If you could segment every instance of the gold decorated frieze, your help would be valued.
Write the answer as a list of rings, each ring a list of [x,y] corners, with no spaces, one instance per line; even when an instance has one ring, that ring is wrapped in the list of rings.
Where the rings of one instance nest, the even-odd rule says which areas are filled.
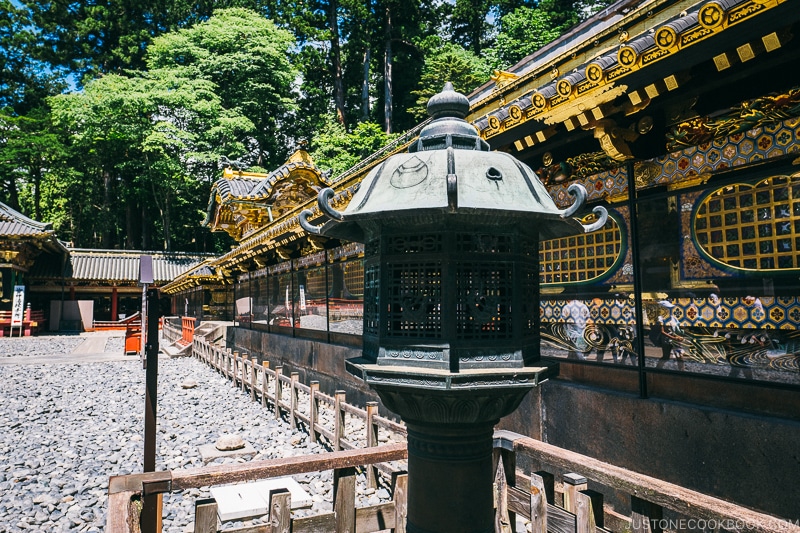
[[[680,35],[680,46],[683,47],[694,43],[705,38],[714,33],[713,29],[708,28],[704,27],[700,27],[695,30]]]
[[[641,64],[643,67],[671,54],[670,50],[666,49],[656,49],[642,55]]]
[[[764,4],[757,2],[749,2],[751,3],[732,9],[728,15],[728,23],[731,24],[737,23],[747,18],[760,12],[767,8]]]
[[[549,104],[550,102],[550,108],[554,108],[566,102],[571,101],[570,100],[569,96],[564,96],[560,94],[558,94],[550,99]]]
[[[606,78],[609,82],[614,80],[626,74],[630,73],[633,69],[623,65],[621,65],[612,69],[606,74]]]
[[[678,190],[697,186],[705,184],[710,179],[711,175],[709,172],[693,175],[692,175],[682,179],[668,183],[667,188],[670,191]]]
[[[576,93],[579,96],[585,94],[598,86],[600,84],[589,81],[587,81],[577,86]]]

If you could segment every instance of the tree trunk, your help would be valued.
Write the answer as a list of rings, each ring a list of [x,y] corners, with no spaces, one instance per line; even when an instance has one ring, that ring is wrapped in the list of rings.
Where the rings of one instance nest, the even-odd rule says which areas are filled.
[[[30,173],[34,188],[34,214],[33,218],[38,221],[42,221],[41,204],[41,166],[35,161],[31,164]]]
[[[142,250],[146,250],[150,249],[149,220],[147,207],[147,203],[143,201],[141,208],[141,242]]]
[[[385,131],[388,135],[392,133],[392,41],[391,37],[392,33],[392,26],[391,9],[387,4],[386,11],[386,22],[384,31],[385,43],[384,81],[384,117]]]
[[[361,97],[362,117],[362,121],[365,122],[369,120],[370,105],[369,100],[369,79],[371,55],[371,50],[368,45],[364,52],[363,73]]]
[[[103,199],[101,213],[102,220],[100,221],[101,227],[101,244],[103,248],[110,249],[111,247],[111,203],[112,191],[111,191],[113,180],[110,172],[104,169],[103,174]]]
[[[136,236],[135,219],[135,205],[130,201],[126,203],[126,208],[125,212],[126,218],[126,238],[125,247],[128,249],[135,249],[136,247],[135,243],[137,242]]]
[[[334,103],[336,108],[337,118],[338,122],[342,125],[346,125],[345,116],[345,100],[339,35],[338,22],[338,2],[335,0],[330,0],[329,5],[328,17],[331,33],[331,55],[334,97]]]

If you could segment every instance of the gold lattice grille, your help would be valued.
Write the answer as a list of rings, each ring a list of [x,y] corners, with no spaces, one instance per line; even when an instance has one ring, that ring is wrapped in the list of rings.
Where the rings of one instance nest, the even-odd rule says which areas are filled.
[[[622,248],[622,236],[619,228],[615,220],[609,216],[608,222],[602,229],[589,234],[542,241],[540,245],[540,283],[562,283],[588,281],[606,274],[618,259]]]
[[[755,185],[743,184],[730,185],[713,192],[698,206],[694,219],[694,230],[696,242],[711,258],[734,268],[758,270],[787,269],[800,268],[800,175],[789,177],[772,177]]]

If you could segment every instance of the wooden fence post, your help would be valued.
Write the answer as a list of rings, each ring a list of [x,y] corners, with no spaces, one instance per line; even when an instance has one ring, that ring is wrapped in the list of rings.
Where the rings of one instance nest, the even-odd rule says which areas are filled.
[[[272,533],[290,533],[291,529],[291,494],[288,489],[282,488],[280,489],[270,490],[269,495],[270,506],[269,511],[269,517]]]
[[[240,387],[242,392],[246,392],[246,384],[248,380],[249,370],[248,372],[249,361],[247,352],[242,352],[240,360],[240,366],[241,370],[240,375]]]
[[[531,473],[531,484],[530,489],[531,497],[530,501],[531,505],[531,512],[530,517],[532,533],[547,533],[547,495],[543,478],[535,473]]]
[[[564,487],[563,504],[563,508],[570,513],[577,515],[577,494],[578,492],[587,488],[587,478],[576,473],[568,473],[563,476]]]
[[[395,504],[395,515],[396,519],[394,533],[406,533],[407,511],[407,498],[408,476],[406,472],[396,472],[392,474],[393,499]]]
[[[576,513],[576,533],[595,533],[597,526],[593,504],[591,496],[586,493],[588,491],[579,491],[574,494]]]
[[[299,372],[291,372],[290,377],[290,427],[295,430],[297,426],[296,414],[298,399],[298,390],[296,386],[299,379]]]
[[[212,498],[195,500],[195,512],[194,533],[217,533],[217,521],[218,507],[216,501]]]
[[[333,451],[341,451],[341,442],[345,429],[345,412],[342,405],[345,401],[346,392],[338,389],[334,394],[334,434]]]
[[[262,370],[261,393],[261,397],[262,407],[266,408],[267,404],[268,386],[268,377],[269,361],[262,361]]]
[[[274,393],[275,405],[275,419],[281,419],[280,406],[282,395],[281,374],[282,376],[283,366],[279,366],[275,368],[275,389]]]
[[[355,533],[355,488],[356,472],[354,467],[348,467],[334,470],[333,490],[334,492],[334,512],[336,516],[336,533]]]
[[[496,447],[493,451],[493,461],[496,469],[499,469],[502,464],[504,475],[504,482],[507,487],[516,487],[516,455],[514,451]],[[508,522],[512,532],[516,526],[516,513],[510,510],[508,512]]]
[[[313,444],[318,441],[316,426],[318,422],[319,402],[316,396],[319,390],[319,381],[311,381],[309,386],[310,388],[309,399],[310,403],[309,418],[309,435]]]
[[[234,388],[238,388],[238,364],[239,352],[234,350],[232,360],[232,377],[233,381],[232,381]]]
[[[502,453],[500,454],[497,461],[494,486],[495,512],[494,533],[510,533],[512,531],[508,508],[508,486]]]
[[[366,447],[373,447],[378,445],[378,427],[373,420],[378,413],[378,402],[371,401],[366,403],[366,418],[365,422],[366,438]],[[367,471],[367,486],[373,488],[377,488],[378,474],[376,465],[366,465]]]
[[[250,385],[250,393],[251,401],[256,401],[256,384],[258,368],[258,359],[254,357],[251,360]]]
[[[631,522],[631,531],[634,533],[662,533],[661,521],[663,516],[663,511],[662,507],[632,495],[631,498],[631,507],[632,511]]]

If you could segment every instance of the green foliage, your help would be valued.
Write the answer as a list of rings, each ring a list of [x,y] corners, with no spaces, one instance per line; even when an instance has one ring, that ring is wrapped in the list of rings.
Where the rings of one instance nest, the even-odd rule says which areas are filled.
[[[163,248],[172,249],[175,228],[196,227],[197,207],[206,203],[212,181],[218,177],[217,162],[222,155],[237,157],[246,155],[258,133],[254,122],[243,111],[266,108],[278,114],[289,97],[276,92],[285,82],[286,72],[278,73],[272,81],[264,64],[281,64],[273,45],[284,46],[287,41],[285,33],[258,17],[252,17],[240,10],[219,13],[199,26],[203,32],[182,31],[154,40],[154,54],[149,72],[123,76],[110,74],[88,82],[83,91],[57,96],[51,100],[54,121],[62,129],[71,152],[83,155],[71,162],[87,191],[93,191],[87,202],[93,209],[70,209],[72,239],[82,245],[95,244],[109,246],[125,235],[129,246],[147,247],[149,232],[159,231]],[[235,74],[236,69],[246,69],[248,64],[261,65],[258,76],[240,80],[246,87],[223,89],[211,79],[215,77],[222,82]],[[276,96],[267,104],[234,93],[248,89],[258,93],[256,97]],[[243,39],[242,32],[248,33],[251,45],[237,47],[235,43]],[[112,201],[121,197],[128,205],[119,206]],[[132,232],[134,222],[140,222],[143,226]],[[254,22],[254,27],[247,29],[246,20]],[[178,247],[186,247],[189,242],[177,242]],[[225,106],[227,95],[230,107]]]
[[[253,160],[269,167],[281,164],[287,156],[288,136],[282,129],[296,105],[291,94],[291,86],[298,74],[289,61],[289,52],[294,43],[292,35],[254,12],[239,8],[214,11],[213,18],[189,28],[170,33],[155,39],[148,49],[147,64],[151,70],[168,69],[185,78],[198,78],[212,82],[223,107],[245,116],[255,124],[253,135],[258,144],[258,152],[251,155]]]
[[[397,135],[387,135],[379,124],[367,122],[359,123],[351,132],[347,132],[345,128],[335,120],[334,116],[329,116],[321,130],[313,140],[311,156],[317,166],[331,172],[331,178],[335,178],[361,160],[388,144]]]
[[[399,0],[310,0],[298,3],[269,0],[89,0],[85,2],[40,2],[36,0],[0,0],[0,160],[0,199],[34,217],[54,223],[60,237],[82,246],[203,250],[214,239],[217,247],[230,244],[198,230],[212,182],[219,177],[218,159],[223,155],[269,171],[282,164],[299,139],[310,138],[316,163],[337,175],[392,140],[383,130],[405,131],[425,118],[425,103],[448,80],[465,94],[489,80],[491,68],[506,68],[556,37],[611,0],[470,0],[406,2]],[[333,118],[342,111],[344,126]],[[78,90],[60,95],[66,86]]]
[[[501,22],[502,30],[497,36],[493,54],[498,60],[498,68],[506,69],[558,37],[562,33],[562,29],[554,24],[549,12],[541,8],[520,7],[503,17]]]
[[[427,117],[427,102],[435,94],[441,91],[445,83],[450,81],[457,91],[467,94],[488,80],[491,72],[487,61],[456,45],[449,43],[445,43],[430,48],[433,52],[425,58],[425,63],[417,88],[412,93],[416,98],[416,105],[410,111],[419,123]]]

